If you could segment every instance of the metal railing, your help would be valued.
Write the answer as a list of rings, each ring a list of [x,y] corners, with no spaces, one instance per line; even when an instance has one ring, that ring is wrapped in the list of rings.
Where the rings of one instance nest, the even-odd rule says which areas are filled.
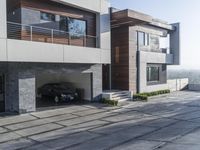
[[[38,26],[34,26],[22,24],[11,22],[7,22],[7,28],[8,32],[7,32],[9,40],[10,39],[14,39],[32,41],[43,42],[59,44],[63,44],[70,45],[86,47],[92,47],[96,48],[97,46],[97,38],[96,36],[86,35],[75,33],[71,33],[59,30],[46,28]]]

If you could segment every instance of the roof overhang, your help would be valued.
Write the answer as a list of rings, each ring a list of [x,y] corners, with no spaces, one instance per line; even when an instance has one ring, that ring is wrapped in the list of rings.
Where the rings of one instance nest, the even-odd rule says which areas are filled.
[[[170,30],[171,31],[175,30],[175,27],[165,22],[160,21],[162,20],[153,19],[151,23],[149,25],[161,28],[162,29]]]
[[[138,12],[132,10],[126,9],[127,10],[123,10],[115,12],[112,13],[111,21],[111,25],[112,27],[116,27],[124,25],[133,26],[139,24],[147,24],[151,22],[152,21],[152,17]]]
[[[167,30],[174,30],[174,27],[171,25],[161,20],[157,19],[154,18],[146,14],[145,14],[135,11],[128,9],[123,10],[117,11],[112,13],[111,22],[111,27],[114,28],[125,25],[127,26],[144,25],[148,25],[159,28]]]

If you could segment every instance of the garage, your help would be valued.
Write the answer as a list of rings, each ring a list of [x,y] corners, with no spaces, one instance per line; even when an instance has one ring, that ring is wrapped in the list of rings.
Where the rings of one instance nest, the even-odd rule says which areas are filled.
[[[36,91],[37,95],[36,102],[36,109],[49,107],[56,106],[65,106],[71,104],[77,103],[81,103],[85,101],[90,101],[92,96],[92,86],[91,73],[71,73],[43,72],[44,73],[37,74],[36,77]],[[60,88],[60,86],[63,85],[67,88],[74,89],[78,94],[80,98],[75,100],[69,100],[63,99],[56,102],[54,97],[52,95],[50,96],[41,96],[40,92],[41,90],[40,89],[45,87],[46,86],[47,86],[48,91],[49,89],[48,88],[52,88],[54,90],[52,86],[52,85],[56,85],[58,84]],[[59,91],[59,88],[55,88],[58,89]]]

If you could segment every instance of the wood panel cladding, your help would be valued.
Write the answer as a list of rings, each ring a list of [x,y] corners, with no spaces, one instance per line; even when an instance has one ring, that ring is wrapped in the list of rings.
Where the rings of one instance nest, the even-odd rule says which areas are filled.
[[[89,12],[82,10],[69,6],[48,0],[21,0],[21,7],[44,12],[51,13],[57,15],[63,16],[70,17],[78,19],[85,20],[87,23],[87,34],[89,35],[96,36],[96,14],[94,13]]]
[[[113,28],[111,32],[111,36],[112,40],[111,39],[112,47],[112,89],[121,90],[129,90],[129,28],[127,27],[122,27],[118,28]]]
[[[129,90],[134,92],[135,94],[137,91],[137,44],[137,35],[135,30],[131,30],[129,26],[120,26],[122,27],[112,28],[111,32],[112,52],[112,89],[119,90]]]

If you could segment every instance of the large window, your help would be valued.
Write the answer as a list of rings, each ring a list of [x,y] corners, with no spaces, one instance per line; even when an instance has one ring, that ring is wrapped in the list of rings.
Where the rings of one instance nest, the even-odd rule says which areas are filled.
[[[73,39],[73,37],[79,37],[85,35],[86,35],[86,21],[77,19],[69,18],[70,17],[65,17],[61,16],[60,21],[60,30],[64,31],[69,32],[69,33]]]
[[[142,32],[138,32],[138,42],[139,46],[148,46],[149,44],[149,34],[147,33]]]
[[[41,14],[40,19],[46,21],[55,21],[55,15],[53,14],[48,13],[44,12],[41,12]]]
[[[75,37],[79,37],[85,35],[86,35],[86,21],[76,19],[68,18],[68,22],[69,32],[71,36]]]
[[[158,82],[159,80],[159,68],[161,67],[154,65],[156,66],[152,65],[148,65],[147,68],[147,82],[156,82],[154,81]]]
[[[63,16],[60,16],[60,24],[59,22],[60,26],[60,30],[63,31],[68,32],[69,31],[68,22],[68,18]]]
[[[159,47],[162,51],[164,53],[170,53],[170,35],[169,34],[165,37],[159,37]]]

